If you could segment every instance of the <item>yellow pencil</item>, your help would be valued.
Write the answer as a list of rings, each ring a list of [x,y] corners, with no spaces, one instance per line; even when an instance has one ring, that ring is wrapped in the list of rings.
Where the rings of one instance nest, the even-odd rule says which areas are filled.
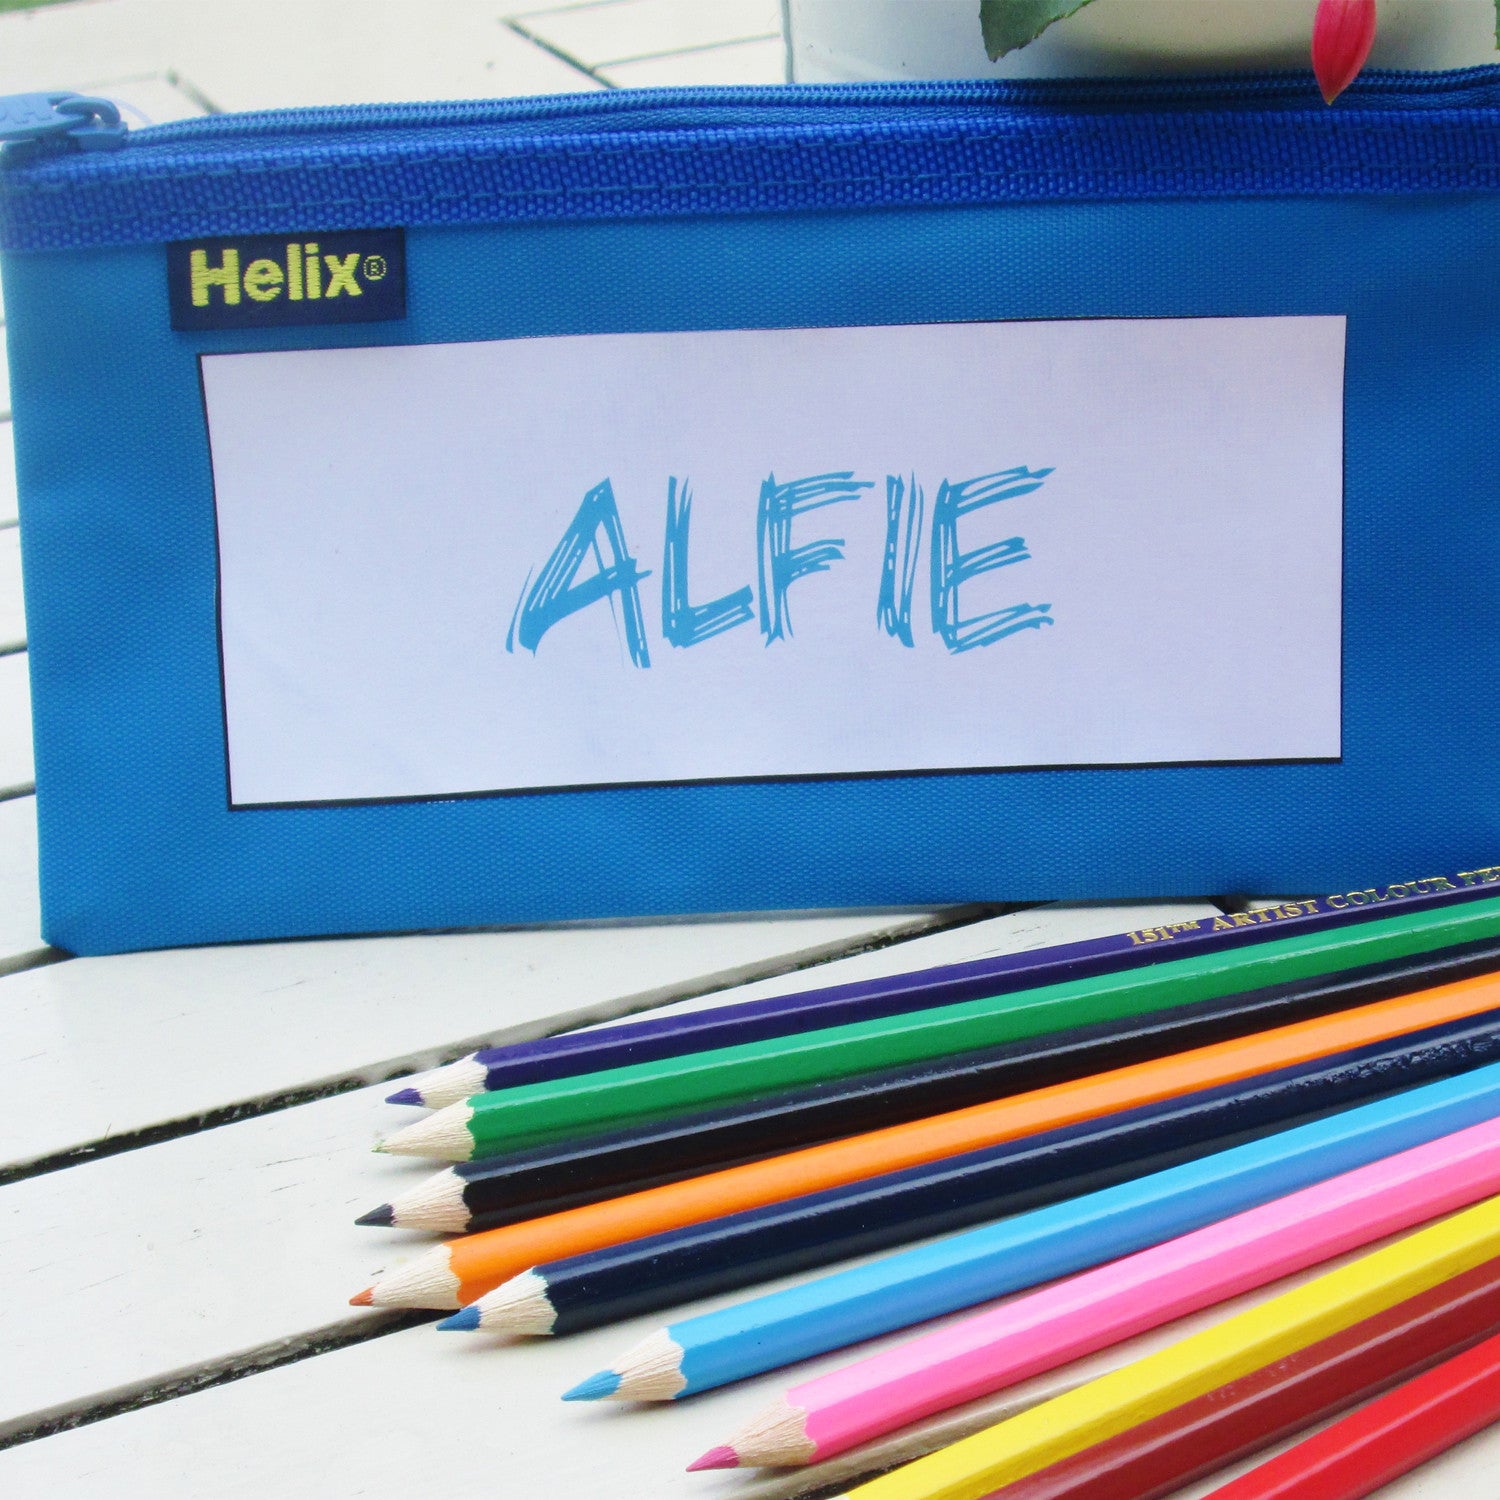
[[[1396,1243],[896,1471],[850,1491],[842,1500],[974,1500],[1367,1318],[1500,1254],[1500,1200],[1499,1196],[1428,1227]]]

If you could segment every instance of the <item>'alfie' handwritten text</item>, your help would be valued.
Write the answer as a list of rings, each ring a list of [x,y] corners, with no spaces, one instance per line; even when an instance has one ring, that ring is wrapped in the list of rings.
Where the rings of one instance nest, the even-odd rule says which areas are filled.
[[[907,648],[915,645],[911,611],[926,531],[931,630],[954,655],[1054,623],[1051,604],[1022,602],[965,616],[960,603],[961,586],[982,574],[1024,562],[1031,556],[1023,536],[1013,536],[964,549],[959,542],[959,520],[988,506],[1035,492],[1054,470],[1020,467],[959,481],[941,480],[927,517],[926,495],[915,477],[886,476],[884,549],[874,610],[878,629]],[[755,583],[695,605],[689,590],[689,538],[693,498],[687,478],[668,478],[661,576],[661,636],[673,648],[689,648],[730,630],[756,623],[767,647],[792,636],[791,589],[798,580],[827,571],[844,557],[844,538],[833,535],[793,541],[794,521],[817,510],[862,499],[875,484],[844,470],[781,482],[771,473],[761,485],[756,515]],[[528,578],[507,634],[507,651],[520,647],[534,653],[551,627],[594,604],[613,601],[631,663],[643,669],[652,665],[640,584],[651,576],[630,549],[611,482],[607,477],[590,489],[546,562]]]

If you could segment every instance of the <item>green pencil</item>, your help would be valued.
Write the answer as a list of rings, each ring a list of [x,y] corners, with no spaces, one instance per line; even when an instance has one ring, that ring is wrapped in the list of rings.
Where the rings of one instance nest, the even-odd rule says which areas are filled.
[[[1353,927],[1293,936],[1238,950],[1163,962],[1145,969],[1058,983],[995,997],[473,1095],[393,1134],[376,1149],[460,1162],[738,1100],[783,1088],[889,1068],[1083,1025],[1279,985],[1500,935],[1500,897],[1435,911],[1403,914]]]

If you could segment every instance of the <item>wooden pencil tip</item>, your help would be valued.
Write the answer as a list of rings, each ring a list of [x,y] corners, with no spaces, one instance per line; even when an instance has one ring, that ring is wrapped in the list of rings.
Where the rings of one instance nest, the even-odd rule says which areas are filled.
[[[394,1212],[391,1204],[383,1204],[360,1216],[354,1221],[356,1225],[369,1226],[392,1227],[394,1223]]]
[[[408,1087],[399,1090],[386,1097],[386,1102],[391,1104],[421,1106],[425,1104],[424,1096],[418,1088]]]
[[[349,1298],[349,1306],[373,1306],[373,1287],[369,1287]]]
[[[713,1448],[687,1466],[687,1471],[692,1472],[713,1469],[724,1469],[739,1467],[738,1455],[732,1447],[721,1445]]]

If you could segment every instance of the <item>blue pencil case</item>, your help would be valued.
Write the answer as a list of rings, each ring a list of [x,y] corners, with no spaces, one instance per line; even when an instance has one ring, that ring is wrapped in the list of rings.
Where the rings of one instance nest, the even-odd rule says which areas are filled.
[[[1496,798],[1500,645],[1483,612],[1496,593],[1500,357],[1500,71],[1364,77],[1330,110],[1304,77],[677,91],[227,116],[127,132],[108,103],[59,94],[0,101],[0,221],[33,687],[45,937],[78,953],[239,939],[669,914],[1340,888],[1480,864],[1500,846]]]

